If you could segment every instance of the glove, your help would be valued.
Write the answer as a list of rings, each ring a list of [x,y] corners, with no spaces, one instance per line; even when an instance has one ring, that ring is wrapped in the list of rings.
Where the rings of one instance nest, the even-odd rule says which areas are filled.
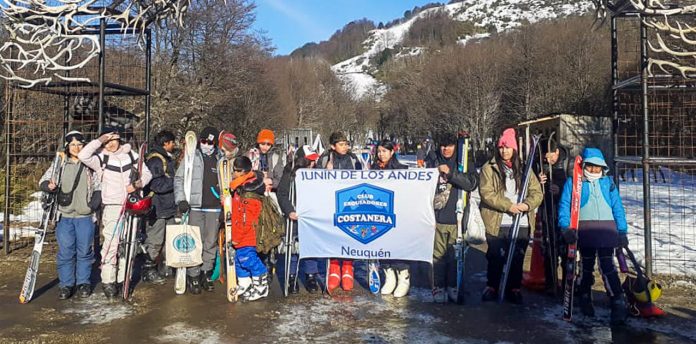
[[[190,210],[190,206],[188,202],[184,200],[179,202],[178,207],[181,212],[181,213],[185,213],[189,211]]]
[[[619,247],[626,248],[628,248],[629,244],[629,243],[627,235],[628,234],[623,233],[619,234]]]
[[[573,244],[577,243],[578,239],[577,232],[573,230],[565,229],[562,230],[562,234],[564,241],[568,244]]]

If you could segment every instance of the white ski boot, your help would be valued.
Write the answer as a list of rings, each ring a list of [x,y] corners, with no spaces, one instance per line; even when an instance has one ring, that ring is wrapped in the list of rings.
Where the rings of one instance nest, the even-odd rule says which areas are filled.
[[[246,301],[254,301],[263,298],[267,296],[269,292],[269,287],[268,276],[269,275],[265,274],[257,277],[252,277],[252,287],[248,289],[246,293],[241,297]]]
[[[237,289],[236,293],[237,297],[240,297],[250,289],[251,289],[252,283],[252,278],[250,277],[238,277]]]
[[[457,299],[458,289],[455,287],[447,287],[447,293],[449,300],[449,301],[454,302],[456,303]]]
[[[408,294],[410,287],[410,273],[408,268],[404,269],[398,270],[397,274],[398,278],[398,283],[393,293],[394,297],[400,298],[405,296]]]
[[[432,289],[433,299],[435,303],[446,303],[447,301],[447,294],[444,288],[436,287]]]
[[[384,295],[388,295],[393,293],[397,285],[396,276],[395,272],[393,268],[385,268],[384,270],[385,276],[385,280],[381,290],[381,294]]]

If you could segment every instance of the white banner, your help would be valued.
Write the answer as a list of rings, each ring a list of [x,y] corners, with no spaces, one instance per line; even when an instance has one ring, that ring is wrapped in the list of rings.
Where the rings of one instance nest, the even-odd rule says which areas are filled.
[[[437,169],[385,170],[340,170],[300,169],[296,175],[297,205],[300,252],[300,257],[368,259],[395,259],[425,261],[431,263],[436,220],[434,215],[433,202],[438,175]]]

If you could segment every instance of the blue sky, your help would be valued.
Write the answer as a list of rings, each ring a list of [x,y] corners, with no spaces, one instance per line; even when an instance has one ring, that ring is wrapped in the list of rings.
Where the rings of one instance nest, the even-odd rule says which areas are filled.
[[[438,1],[428,0],[256,0],[256,17],[255,29],[265,31],[267,36],[272,39],[273,44],[277,49],[274,54],[285,55],[309,42],[317,42],[328,39],[333,33],[351,21],[362,18],[367,18],[377,23],[381,21],[386,23],[394,19],[402,17],[404,12],[411,9],[416,5],[421,6],[428,3]],[[442,0],[438,2],[447,2],[446,0]]]

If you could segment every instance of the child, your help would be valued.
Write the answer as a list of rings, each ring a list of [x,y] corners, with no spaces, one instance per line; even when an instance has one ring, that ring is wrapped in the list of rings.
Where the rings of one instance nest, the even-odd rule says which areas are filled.
[[[233,197],[232,202],[232,243],[236,251],[235,260],[239,289],[237,295],[246,301],[253,301],[267,296],[269,291],[268,270],[259,257],[256,250],[256,229],[262,208],[263,196],[266,188],[264,182],[263,172],[257,171],[252,171],[252,163],[248,157],[243,156],[235,159],[233,163],[233,179],[230,185]]]
[[[559,207],[559,226],[562,230],[565,241],[570,244],[577,242],[582,260],[582,274],[578,292],[581,311],[585,316],[594,316],[594,309],[592,304],[591,289],[594,282],[594,265],[598,257],[601,272],[607,293],[611,300],[611,325],[619,325],[624,323],[627,315],[626,306],[617,270],[614,264],[613,255],[616,247],[628,247],[625,213],[618,190],[611,178],[607,176],[609,169],[601,151],[596,148],[585,148],[583,152],[583,172],[578,232],[567,230],[570,224],[570,213],[572,193],[572,179],[568,179],[565,183]]]
[[[543,196],[540,185],[535,175],[530,175],[527,196],[518,204],[518,195],[523,186],[522,176],[524,168],[520,162],[516,136],[514,128],[508,128],[503,133],[498,142],[498,148],[494,157],[482,167],[480,179],[481,213],[486,229],[486,239],[488,246],[486,257],[488,261],[487,276],[487,285],[482,296],[482,301],[492,301],[497,300],[499,292],[503,292],[506,300],[516,304],[522,304],[521,284],[524,258],[529,239],[529,233],[534,231],[535,221],[531,220],[535,218],[534,210],[541,204]],[[510,231],[516,214],[521,216],[515,252],[508,252],[510,245]],[[513,255],[506,287],[504,291],[499,291],[504,266],[507,258],[507,254]]]

